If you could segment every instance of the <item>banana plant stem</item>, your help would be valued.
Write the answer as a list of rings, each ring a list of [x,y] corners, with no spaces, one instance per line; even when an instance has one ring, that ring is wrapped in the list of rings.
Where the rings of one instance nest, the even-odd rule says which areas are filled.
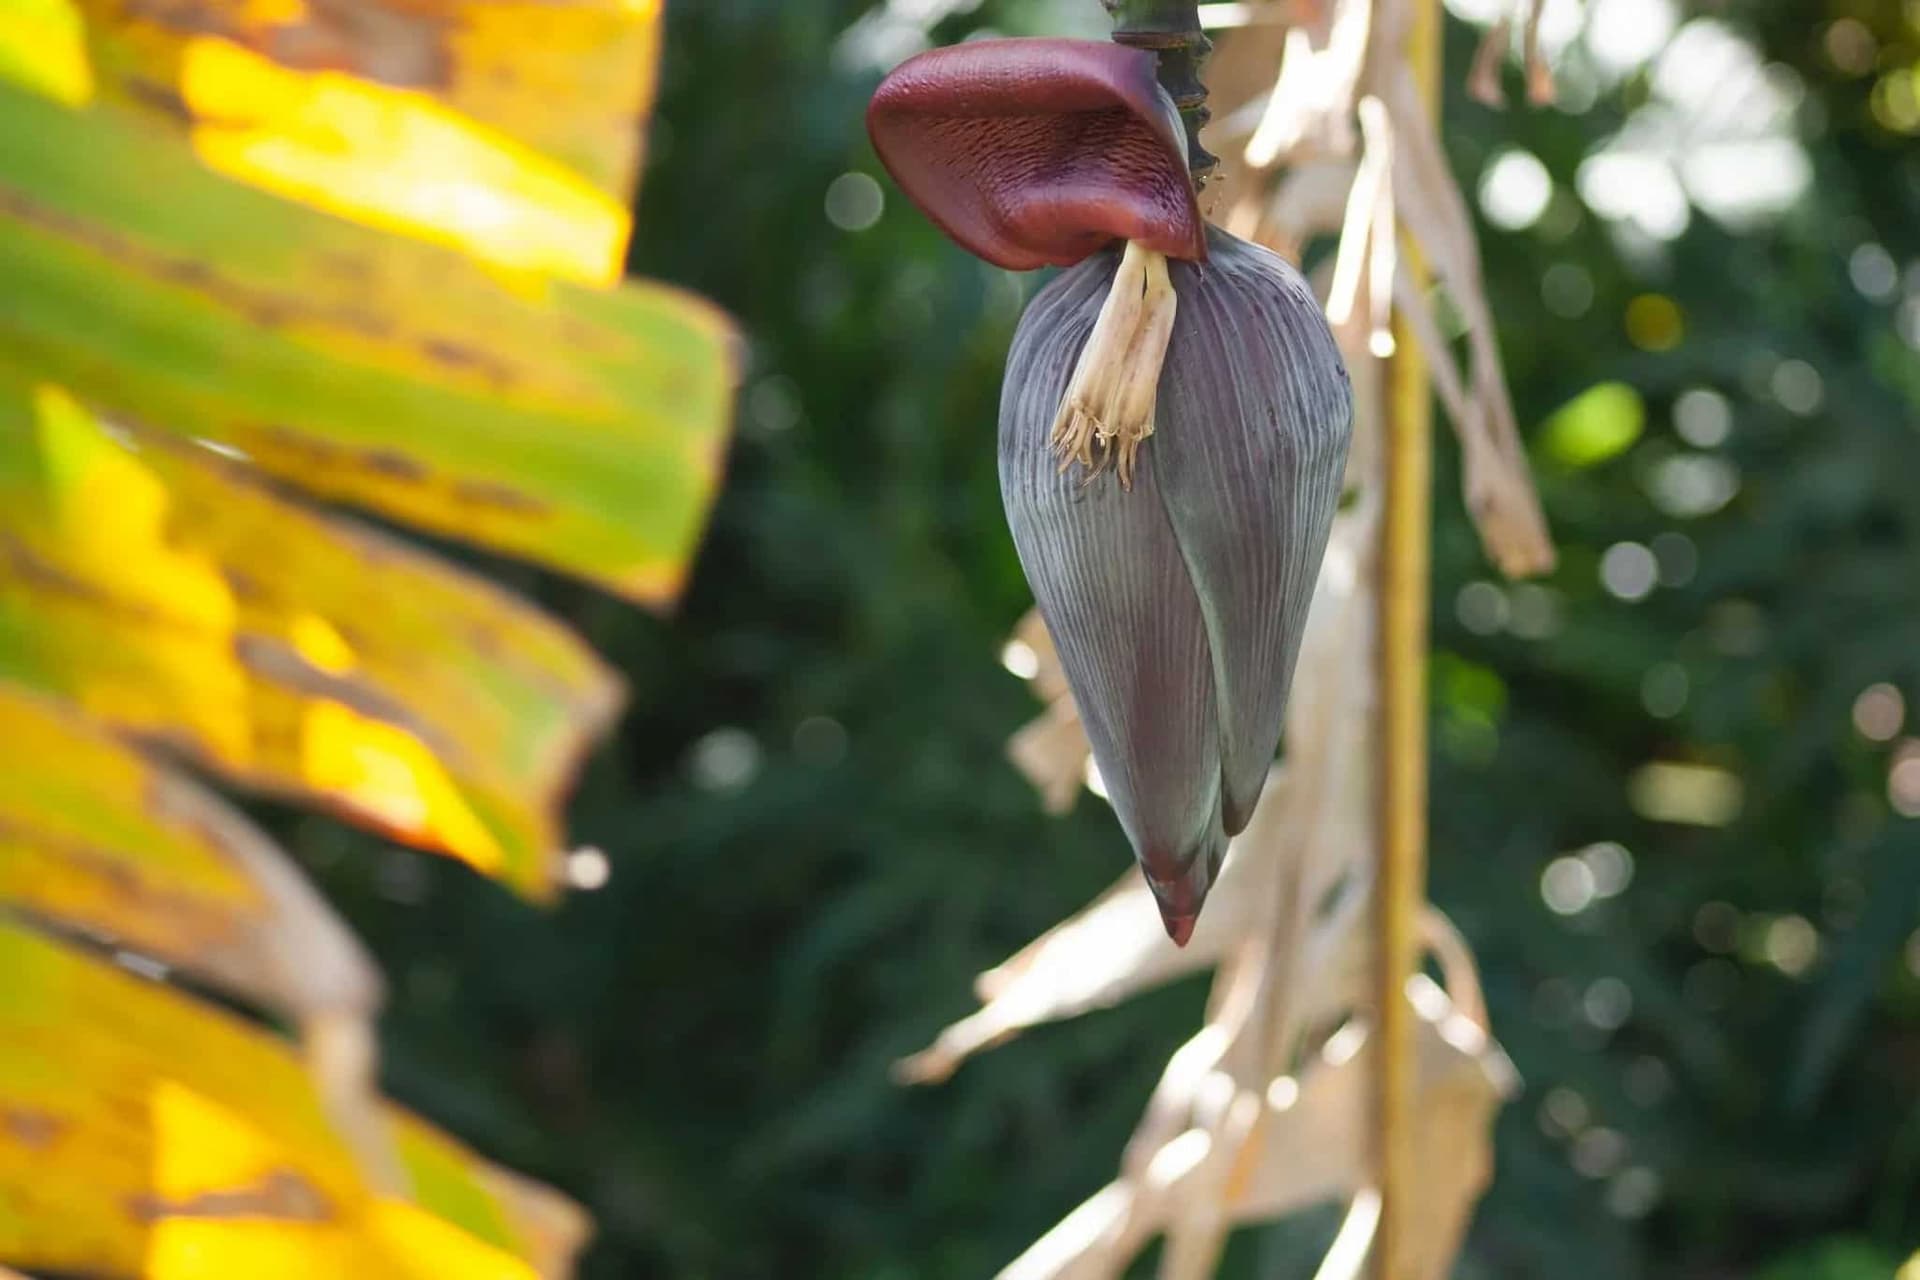
[[[1114,42],[1153,51],[1158,58],[1159,81],[1169,94],[1186,125],[1189,167],[1198,189],[1216,169],[1218,162],[1200,143],[1200,131],[1212,116],[1206,105],[1207,90],[1199,75],[1212,46],[1201,27],[1197,4],[1192,0],[1101,0],[1114,19]]]
[[[1428,661],[1431,552],[1431,396],[1424,359],[1405,323],[1396,317],[1395,353],[1390,360],[1378,636],[1381,716],[1378,803],[1379,873],[1376,880],[1374,1077],[1372,1164],[1381,1207],[1369,1260],[1372,1280],[1407,1280],[1395,1270],[1405,1259],[1406,1227],[1413,1217],[1416,1042],[1414,1016],[1405,987],[1419,960],[1419,920],[1426,898]],[[1430,112],[1439,115],[1440,13],[1438,0],[1414,0],[1406,56]],[[1417,288],[1425,286],[1426,270],[1411,246],[1402,249]]]

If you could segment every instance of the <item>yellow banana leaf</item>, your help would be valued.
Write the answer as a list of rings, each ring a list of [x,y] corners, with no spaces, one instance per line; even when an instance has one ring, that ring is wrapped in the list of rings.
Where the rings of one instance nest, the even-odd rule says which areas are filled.
[[[644,121],[653,95],[660,21],[659,0],[543,0],[539,4],[454,0],[353,10],[299,0],[199,0],[159,6],[125,0],[6,0],[0,10],[0,74],[73,105],[100,97],[135,106],[190,137],[204,161],[230,176],[361,221],[456,245],[487,261],[611,285],[620,275]]]
[[[79,110],[0,84],[0,270],[11,304],[0,308],[0,363],[62,387],[117,419],[213,442],[314,493],[565,570],[642,602],[665,603],[677,593],[719,477],[737,360],[732,326],[706,303],[668,287],[640,284],[606,292],[491,271],[449,250],[372,230],[225,180],[198,163],[188,142],[144,118],[104,104]]]
[[[95,90],[82,15],[70,0],[0,0],[0,80],[10,81],[71,106],[91,100]]]
[[[511,1241],[513,1252],[543,1277],[570,1275],[575,1257],[591,1236],[591,1223],[581,1207],[554,1189],[478,1159],[468,1148],[416,1117],[390,1109],[392,1130],[401,1160],[419,1203],[433,1206],[439,1216],[454,1221],[471,1221],[482,1239]]]
[[[203,42],[225,41],[317,83],[354,80],[386,93],[391,101],[434,100],[487,130],[580,174],[589,185],[624,204],[632,194],[645,122],[653,98],[661,6],[658,0],[420,0],[409,4],[366,3],[351,12],[314,0],[192,0],[164,5],[128,0],[78,0],[99,91],[164,112],[185,102],[190,125],[216,122],[217,106],[257,112],[260,104],[204,101],[186,70]]]
[[[553,890],[561,793],[620,698],[616,679],[566,629],[479,578],[283,495],[272,482],[558,569],[650,605],[676,597],[719,479],[739,355],[733,326],[704,302],[660,285],[618,285],[659,44],[659,0],[0,0],[0,738],[9,760],[0,774],[0,1264],[111,1278],[329,1280],[529,1280],[567,1275],[588,1227],[577,1207],[377,1100],[368,1011],[380,985],[356,946],[271,842],[210,794],[133,745],[178,751],[242,784],[315,802],[410,843],[446,851],[538,898]],[[81,936],[160,958],[295,1017],[306,1063],[277,1036],[83,950]],[[76,929],[55,943],[25,920]]]
[[[561,840],[559,806],[579,756],[618,705],[618,681],[566,628],[492,585],[374,532],[305,510],[258,485],[245,467],[183,440],[136,427],[111,431],[60,386],[26,383],[0,359],[0,674],[65,698],[106,723],[186,751],[248,785],[314,800],[407,842],[448,852],[536,898],[552,891]]]
[[[565,1269],[567,1255],[530,1246],[518,1229],[530,1210],[489,1165],[424,1123],[391,1110],[388,1121],[412,1187],[403,1195],[371,1187],[332,1128],[312,1084],[284,1043],[224,1012],[0,920],[0,1045],[0,1250],[0,1261],[17,1267],[111,1278],[272,1277],[276,1280],[470,1280],[529,1280]],[[545,1191],[544,1211],[562,1202]]]
[[[0,769],[0,904],[72,926],[201,975],[295,1018],[369,1015],[379,999],[380,981],[365,952],[281,850],[214,795],[59,705],[0,680],[0,742],[6,743],[6,766]]]

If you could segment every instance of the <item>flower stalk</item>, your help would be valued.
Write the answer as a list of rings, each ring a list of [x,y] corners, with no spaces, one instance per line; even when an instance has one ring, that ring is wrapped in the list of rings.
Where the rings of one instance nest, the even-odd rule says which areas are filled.
[[[1197,4],[1191,0],[1101,0],[1114,21],[1114,42],[1154,52],[1158,61],[1158,79],[1178,110],[1186,128],[1188,165],[1197,191],[1214,174],[1219,161],[1201,145],[1199,133],[1212,116],[1206,105],[1208,93],[1199,73],[1213,46],[1201,28]]]
[[[1076,461],[1086,468],[1089,483],[1112,462],[1122,488],[1130,490],[1139,448],[1154,431],[1154,401],[1177,309],[1164,255],[1130,241],[1093,331],[1079,359],[1053,425],[1051,440],[1063,470]],[[1179,113],[1185,132],[1185,152],[1190,178],[1197,192],[1217,166],[1217,159],[1200,146],[1199,133],[1210,117],[1199,71],[1212,46],[1200,28],[1196,3],[1175,0],[1102,0],[1115,22],[1114,42],[1154,53],[1158,80]]]

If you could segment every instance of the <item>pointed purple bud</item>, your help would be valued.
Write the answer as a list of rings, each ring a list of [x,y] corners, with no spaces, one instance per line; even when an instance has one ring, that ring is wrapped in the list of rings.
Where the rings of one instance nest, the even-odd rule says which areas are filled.
[[[1311,594],[1337,505],[1351,428],[1351,387],[1322,311],[1301,276],[1278,256],[1212,228],[1206,263],[1170,263],[1179,310],[1159,382],[1154,431],[1140,446],[1129,490],[1113,472],[1062,466],[1048,435],[1076,362],[1112,285],[1120,255],[1106,252],[1065,272],[1039,293],[1023,317],[1009,357],[1001,408],[1000,467],[1003,497],[1021,561],[1056,645],[1106,788],[1176,943],[1190,932],[1232,835],[1245,828],[1275,753]]]

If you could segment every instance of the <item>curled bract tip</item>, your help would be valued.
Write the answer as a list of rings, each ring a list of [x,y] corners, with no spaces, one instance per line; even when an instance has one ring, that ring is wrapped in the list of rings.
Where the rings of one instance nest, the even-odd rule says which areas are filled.
[[[1170,915],[1163,914],[1163,923],[1170,938],[1176,946],[1184,948],[1189,941],[1198,919],[1198,912],[1186,914]]]
[[[1170,851],[1142,850],[1143,872],[1167,934],[1177,947],[1185,947],[1190,940],[1200,914],[1224,860],[1227,844],[1224,832],[1216,830],[1201,840],[1199,847]]]
[[[1208,245],[1187,166],[1184,129],[1171,99],[1157,81],[1153,54],[1101,41],[1031,38],[982,40],[929,51],[900,64],[878,87],[867,111],[870,137],[883,164],[909,198],[963,248],[996,265],[1016,270],[1073,265],[1117,240],[1134,241],[1174,259],[1202,260]]]

